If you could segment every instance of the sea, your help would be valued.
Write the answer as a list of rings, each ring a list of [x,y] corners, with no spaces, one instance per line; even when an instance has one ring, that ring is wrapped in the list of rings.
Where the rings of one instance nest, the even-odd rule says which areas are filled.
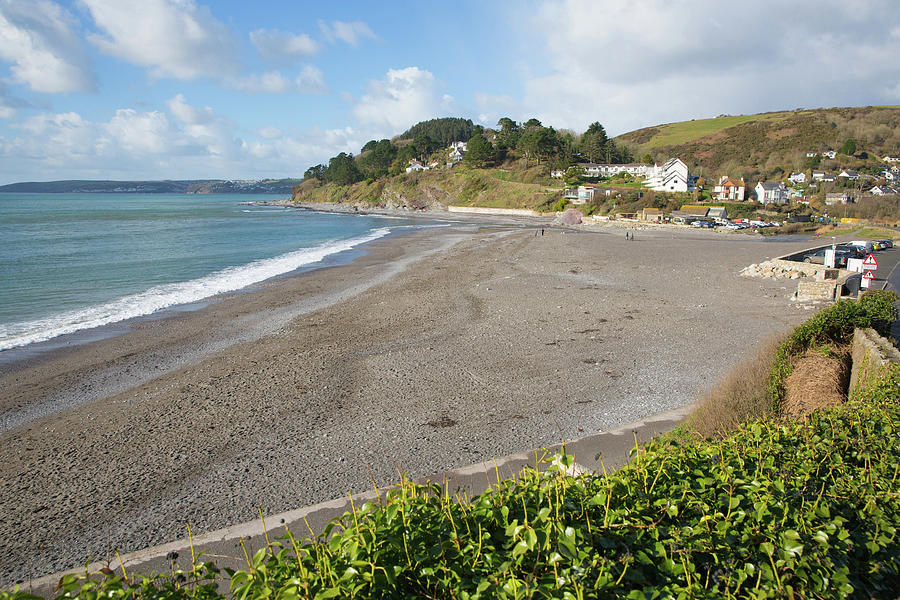
[[[182,306],[190,306],[221,293],[244,289],[267,279],[316,265],[404,228],[423,227],[422,222],[363,215],[322,213],[267,204],[282,198],[276,195],[88,194],[30,194],[0,193],[0,355],[3,351]]]

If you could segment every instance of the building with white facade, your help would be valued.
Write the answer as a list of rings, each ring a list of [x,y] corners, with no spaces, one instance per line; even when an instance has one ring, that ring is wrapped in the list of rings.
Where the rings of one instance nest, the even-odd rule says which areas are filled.
[[[735,180],[726,176],[721,176],[718,183],[714,188],[714,199],[722,201],[744,201],[746,187],[743,178]]]
[[[782,183],[759,182],[754,189],[755,196],[757,201],[764,205],[771,204],[786,204],[789,199],[789,193],[785,185]]]
[[[656,191],[675,192],[687,192],[689,189],[689,174],[687,165],[678,158],[671,158],[662,165],[654,165],[644,184],[646,186]]]
[[[623,173],[638,177],[647,177],[654,166],[642,163],[614,164],[580,163],[576,165],[582,169],[586,177],[592,178],[607,177],[612,177]]]

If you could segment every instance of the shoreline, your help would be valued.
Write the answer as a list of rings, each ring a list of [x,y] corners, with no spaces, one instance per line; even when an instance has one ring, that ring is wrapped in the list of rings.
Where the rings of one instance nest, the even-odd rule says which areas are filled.
[[[518,224],[479,221],[380,239],[354,262],[272,280],[251,293],[234,293],[200,310],[139,324],[132,332],[49,356],[0,372],[0,411],[33,411],[23,423],[0,434],[0,485],[10,492],[0,502],[0,519],[7,533],[0,574],[3,584],[97,559],[181,538],[185,521],[199,534],[253,518],[258,506],[267,515],[340,497],[394,480],[399,469],[415,478],[604,430],[689,403],[764,336],[801,320],[805,313],[789,303],[782,282],[749,280],[736,276],[742,267],[800,244],[731,236],[677,235],[650,230],[627,243],[613,230],[593,232],[554,228],[544,238]],[[740,335],[721,335],[740,320]]]

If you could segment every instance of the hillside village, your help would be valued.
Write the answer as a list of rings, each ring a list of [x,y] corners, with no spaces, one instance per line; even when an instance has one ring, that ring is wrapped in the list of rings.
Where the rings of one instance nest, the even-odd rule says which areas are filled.
[[[900,199],[900,152],[891,151],[895,128],[883,129],[874,145],[863,129],[860,141],[833,139],[844,131],[833,124],[830,143],[823,143],[820,129],[799,137],[810,144],[805,148],[770,149],[774,138],[784,147],[785,134],[777,129],[750,145],[740,140],[749,124],[745,119],[734,128],[728,118],[707,121],[726,128],[682,145],[654,146],[654,139],[628,134],[611,140],[600,123],[594,123],[582,134],[545,126],[533,118],[521,124],[503,117],[494,128],[484,128],[464,119],[436,119],[420,123],[394,139],[368,142],[357,156],[342,153],[325,165],[312,166],[294,192],[294,201],[336,201],[365,206],[423,208],[437,204],[500,208],[523,208],[545,213],[575,208],[586,217],[634,219],[716,226],[728,223],[819,222],[831,219],[878,218],[890,223],[900,221],[895,200]],[[703,158],[744,143],[745,159],[720,162]],[[794,131],[815,119],[795,111],[778,117]],[[694,122],[659,127],[670,139],[672,128],[694,128]],[[756,115],[766,128],[782,122],[769,115]],[[891,119],[900,116],[900,110],[884,109]],[[838,109],[822,109],[819,113],[829,115]],[[727,133],[739,137],[735,143]]]

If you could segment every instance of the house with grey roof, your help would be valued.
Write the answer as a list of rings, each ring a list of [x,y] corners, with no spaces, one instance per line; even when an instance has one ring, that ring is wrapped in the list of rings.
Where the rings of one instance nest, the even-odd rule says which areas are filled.
[[[788,203],[789,197],[789,193],[785,185],[779,182],[759,182],[754,189],[754,193],[757,201],[764,205],[771,204],[784,204]]]

